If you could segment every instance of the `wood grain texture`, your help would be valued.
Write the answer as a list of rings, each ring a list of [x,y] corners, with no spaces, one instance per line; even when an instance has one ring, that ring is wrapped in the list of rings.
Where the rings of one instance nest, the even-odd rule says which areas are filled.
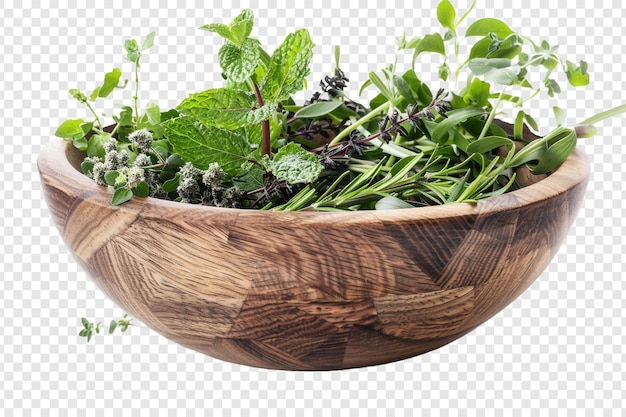
[[[257,367],[306,370],[337,369],[373,365],[411,357],[438,348],[471,331],[518,297],[541,273],[553,257],[580,208],[589,174],[586,155],[576,150],[553,175],[521,190],[469,204],[386,211],[366,211],[353,213],[267,212],[204,207],[138,197],[121,206],[110,206],[111,193],[84,176],[77,169],[82,157],[70,142],[55,140],[44,149],[38,162],[44,193],[54,221],[71,251],[99,287],[121,307],[172,341],[217,358]]]

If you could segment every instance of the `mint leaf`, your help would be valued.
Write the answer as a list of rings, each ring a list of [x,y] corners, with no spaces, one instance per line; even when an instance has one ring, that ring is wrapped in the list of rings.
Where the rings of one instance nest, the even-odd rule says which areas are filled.
[[[253,12],[249,9],[244,9],[229,25],[230,32],[232,37],[237,45],[242,46],[244,42],[249,36],[251,32],[253,25],[254,19]]]
[[[228,41],[222,46],[218,54],[220,64],[227,78],[235,82],[243,82],[247,79],[254,73],[256,68],[259,63],[261,51],[261,46],[259,41],[255,39],[247,39],[242,43],[241,48]]]
[[[310,183],[316,180],[324,169],[323,165],[319,161],[317,156],[305,150],[299,145],[292,142],[281,148],[270,163],[271,170],[274,176],[279,180],[284,180],[290,184],[305,183]]]
[[[253,14],[251,10],[245,9],[228,25],[220,23],[214,23],[201,26],[200,29],[216,33],[223,38],[231,42],[240,47],[250,34],[253,26]]]
[[[242,174],[242,164],[246,162],[251,151],[251,147],[245,136],[238,131],[227,130],[205,125],[189,117],[171,119],[163,123],[168,140],[171,144],[175,153],[179,154],[182,159],[193,164],[196,168],[205,169],[212,163],[216,162],[229,176],[236,176]]]
[[[309,74],[309,64],[312,57],[314,45],[310,39],[309,32],[305,29],[301,29],[288,35],[280,46],[276,50],[273,54],[266,74],[261,83],[260,90],[262,96],[266,102],[275,103],[288,99],[290,95],[302,89],[305,77]]]
[[[181,114],[192,117],[208,125],[226,129],[236,129],[244,125],[257,124],[271,117],[277,106],[271,103],[255,110],[256,102],[254,95],[243,91],[221,88],[223,89],[211,89],[200,93],[192,94],[181,103],[177,108]]]

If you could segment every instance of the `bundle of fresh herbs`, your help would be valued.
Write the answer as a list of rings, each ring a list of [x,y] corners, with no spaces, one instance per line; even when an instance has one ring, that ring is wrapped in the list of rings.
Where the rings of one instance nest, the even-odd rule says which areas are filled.
[[[414,39],[398,38],[398,49],[412,52],[414,64],[423,53],[441,54],[443,62],[438,71],[443,88],[433,89],[424,83],[415,67],[400,73],[394,64],[371,74],[360,90],[376,88],[379,94],[366,105],[345,94],[348,79],[339,66],[339,47],[335,47],[335,71],[320,82],[318,91],[300,106],[291,97],[304,88],[314,45],[306,28],[290,33],[271,56],[252,35],[254,13],[246,9],[229,24],[214,23],[200,28],[220,35],[225,41],[218,54],[225,86],[191,94],[174,109],[162,112],[156,104],[149,103],[142,114],[138,109],[139,71],[141,54],[153,45],[154,32],[140,45],[136,40],[125,41],[126,58],[134,64],[134,102],[113,118],[115,124],[106,130],[92,103],[127,85],[118,67],[105,75],[104,81],[89,97],[77,89],[69,92],[89,109],[94,120],[73,119],[62,123],[55,135],[70,140],[87,155],[82,165],[83,172],[99,184],[113,188],[112,204],[121,204],[137,195],[222,207],[281,210],[346,210],[407,208],[458,202],[470,202],[516,189],[541,178],[559,166],[575,148],[577,139],[595,134],[592,124],[626,110],[626,105],[599,114],[573,128],[564,126],[564,111],[554,107],[557,127],[543,137],[530,133],[539,129],[534,119],[523,108],[544,89],[550,97],[561,91],[553,75],[561,68],[572,86],[588,85],[587,63],[564,61],[547,41],[536,42],[512,30],[505,22],[492,18],[477,19],[460,34],[461,26],[476,2],[459,19],[451,2],[442,0],[436,10],[443,30]],[[510,125],[498,119],[504,102],[512,103],[517,112]],[[470,40],[468,58],[459,57],[460,42]],[[541,81],[531,83],[530,74]]]

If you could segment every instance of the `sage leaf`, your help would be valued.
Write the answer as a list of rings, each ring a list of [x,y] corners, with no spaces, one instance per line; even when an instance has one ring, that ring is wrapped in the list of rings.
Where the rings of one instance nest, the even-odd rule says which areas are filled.
[[[316,118],[324,116],[332,112],[344,104],[339,100],[330,100],[328,101],[319,101],[312,104],[304,107],[299,110],[295,113],[294,117],[299,118]]]
[[[386,210],[399,209],[414,208],[414,206],[407,202],[399,198],[391,196],[386,196],[376,202],[375,207],[376,210]]]
[[[297,144],[292,142],[281,148],[276,154],[270,163],[270,167],[273,175],[279,180],[283,180],[290,184],[306,183],[310,183],[317,180],[324,168],[316,155],[307,151]]]
[[[183,115],[192,117],[207,125],[227,129],[236,129],[245,125],[254,125],[270,118],[276,109],[276,104],[270,103],[258,109],[254,109],[256,101],[253,95],[240,90],[222,89],[211,89],[203,92],[192,94],[181,103],[176,109]]]
[[[218,56],[220,64],[227,78],[235,82],[243,82],[253,74],[260,60],[260,52],[261,46],[259,41],[255,39],[246,39],[239,48],[231,42],[226,42],[219,51]]]
[[[190,117],[180,117],[163,122],[167,137],[175,153],[179,154],[182,159],[193,164],[196,168],[205,169],[212,163],[217,162],[225,173],[231,176],[237,176],[242,174],[242,164],[246,162],[251,151],[251,147],[245,136],[238,131],[227,130],[203,124]]]
[[[261,83],[260,88],[261,94],[266,102],[275,103],[288,99],[290,95],[302,89],[305,78],[309,73],[309,65],[312,57],[314,45],[310,39],[309,32],[305,29],[300,29],[288,35],[283,42],[276,50],[273,54],[266,74]]]

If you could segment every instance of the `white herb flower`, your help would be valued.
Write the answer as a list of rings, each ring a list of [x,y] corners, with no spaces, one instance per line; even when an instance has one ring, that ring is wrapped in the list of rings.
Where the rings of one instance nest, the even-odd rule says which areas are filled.
[[[204,173],[202,177],[202,181],[207,187],[211,187],[213,188],[221,186],[223,178],[225,173],[218,163],[211,163],[207,169]]]
[[[139,152],[146,153],[150,150],[153,140],[153,136],[151,132],[144,128],[133,132],[128,136],[129,141],[136,145],[139,151]]]
[[[144,167],[152,165],[152,162],[150,158],[147,154],[141,153],[139,154],[138,154],[134,162],[134,166],[137,167]]]
[[[178,193],[181,198],[181,202],[188,203],[193,203],[197,201],[200,191],[199,185],[195,179],[191,177],[181,177],[177,190]]]
[[[144,181],[144,170],[139,167],[126,167],[121,169],[118,178],[124,176],[126,179],[126,186],[130,188],[137,187],[138,183]]]
[[[103,146],[105,153],[109,153],[113,151],[116,151],[117,141],[115,138],[110,138]]]
[[[179,172],[181,179],[181,180],[185,178],[195,178],[195,177],[203,174],[203,171],[194,167],[192,163],[188,162],[187,163],[181,167],[181,168]]]
[[[106,153],[104,162],[108,170],[119,170],[128,166],[129,158],[128,153],[124,150],[120,151],[113,150]]]
[[[106,186],[107,184],[104,178],[105,173],[108,171],[107,166],[105,163],[101,162],[96,162],[93,167],[92,170],[92,177],[95,182],[99,185]]]

